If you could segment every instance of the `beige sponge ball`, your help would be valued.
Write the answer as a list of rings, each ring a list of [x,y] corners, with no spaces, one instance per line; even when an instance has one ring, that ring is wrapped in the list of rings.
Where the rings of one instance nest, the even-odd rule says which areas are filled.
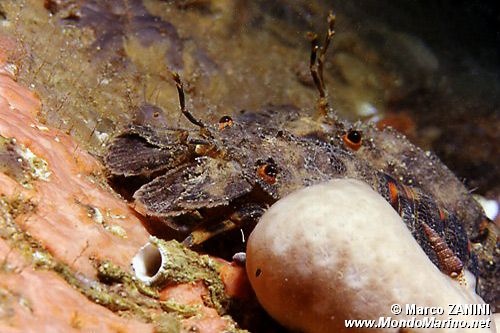
[[[489,320],[491,316],[449,316],[449,304],[485,303],[471,290],[473,278],[467,287],[441,273],[427,257],[399,216],[383,198],[366,184],[357,180],[339,179],[299,190],[276,202],[265,214],[249,238],[247,250],[247,272],[259,301],[271,316],[287,327],[305,332],[356,332],[356,330],[345,328],[345,319],[377,319],[387,316],[394,320],[409,319],[415,315],[407,314],[407,304],[423,307],[442,307],[444,313],[435,317],[439,319]],[[392,304],[400,304],[403,310],[401,315],[391,314]],[[440,332],[469,332],[464,328],[438,330]],[[471,330],[475,332],[495,332],[493,328]],[[397,327],[379,330],[383,332],[399,332]],[[417,330],[423,332],[435,332],[436,328]]]

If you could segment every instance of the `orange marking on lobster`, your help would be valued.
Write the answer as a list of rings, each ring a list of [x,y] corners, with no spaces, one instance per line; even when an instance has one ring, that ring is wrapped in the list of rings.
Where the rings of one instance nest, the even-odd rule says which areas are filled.
[[[412,201],[418,200],[418,198],[416,194],[410,187],[406,186],[402,186],[406,198]]]
[[[442,209],[438,209],[439,213],[439,217],[441,221],[445,221],[446,217],[444,211]]]
[[[390,181],[388,183],[390,196],[391,204],[394,205],[398,202],[398,196],[399,192],[396,184]]]

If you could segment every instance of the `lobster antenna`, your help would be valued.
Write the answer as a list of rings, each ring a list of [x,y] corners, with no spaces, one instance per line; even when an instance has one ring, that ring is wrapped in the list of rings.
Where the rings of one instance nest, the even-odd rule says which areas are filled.
[[[186,107],[185,104],[185,96],[183,87],[183,83],[181,81],[179,74],[176,72],[172,72],[172,78],[174,79],[178,93],[179,98],[179,102],[181,110],[185,117],[192,123],[202,128],[206,127],[204,123],[201,121],[195,118]]]
[[[335,34],[335,30],[334,29],[336,17],[333,13],[334,12],[330,11],[327,20],[328,24],[328,28],[323,45],[320,49],[320,52],[318,58],[318,70],[320,78],[320,82],[322,83],[323,89],[324,90],[325,90],[325,86],[323,78],[323,69],[325,57],[329,46],[332,39]]]
[[[318,38],[317,34],[309,33],[309,37],[311,40],[311,49],[310,62],[309,66],[312,78],[316,87],[319,92],[320,98],[324,98],[326,94],[325,95],[324,85],[322,82],[322,75],[319,75],[318,71],[319,67],[317,64],[317,60],[318,60],[317,56],[319,48]]]
[[[327,114],[328,105],[327,94],[325,86],[323,73],[325,57],[331,41],[335,33],[334,28],[336,16],[330,11],[327,19],[328,25],[328,29],[323,46],[319,46],[318,35],[310,32],[308,35],[311,41],[311,50],[310,63],[309,65],[312,78],[319,93],[318,107],[320,114],[325,115]]]

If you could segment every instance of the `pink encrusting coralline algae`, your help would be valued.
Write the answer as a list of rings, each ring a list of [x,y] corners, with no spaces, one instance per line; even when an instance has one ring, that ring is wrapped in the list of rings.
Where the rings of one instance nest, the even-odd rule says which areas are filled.
[[[202,283],[170,285],[167,290],[151,297],[126,289],[124,280],[118,284],[123,290],[113,290],[99,280],[99,263],[110,262],[117,271],[130,273],[130,264],[133,257],[148,240],[149,234],[124,200],[113,194],[101,180],[101,165],[95,158],[85,151],[66,133],[41,123],[37,118],[41,109],[41,103],[35,92],[16,83],[16,66],[8,61],[17,45],[11,40],[0,36],[0,266],[0,332],[145,332],[177,330],[181,332],[196,328],[198,332],[216,332],[234,326],[234,322],[201,301],[209,286]],[[173,304],[182,310],[183,305],[193,305],[193,314],[177,313]],[[160,305],[160,301],[170,302],[170,314],[165,313],[165,304]],[[231,287],[232,279],[223,281]],[[224,263],[220,263],[221,267],[231,267]],[[148,305],[143,307],[137,299]]]

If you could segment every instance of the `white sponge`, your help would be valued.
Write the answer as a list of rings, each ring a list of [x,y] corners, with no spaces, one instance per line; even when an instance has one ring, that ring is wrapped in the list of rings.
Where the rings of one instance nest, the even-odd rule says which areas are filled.
[[[472,279],[466,277],[468,285],[461,284],[445,275],[429,260],[399,216],[385,200],[365,183],[349,179],[338,179],[296,191],[275,203],[264,215],[250,236],[247,249],[247,272],[259,301],[271,316],[287,327],[305,332],[354,332],[358,330],[345,328],[345,319],[377,319],[387,316],[394,320],[409,319],[414,315],[406,315],[406,304],[443,308],[445,314],[436,316],[437,319],[472,320],[477,319],[488,320],[491,316],[449,316],[449,304],[485,304],[473,291]],[[417,332],[494,332],[494,328],[469,330],[464,328],[437,330],[431,327]],[[393,304],[402,305],[402,314],[394,315],[390,311]],[[398,332],[398,328],[381,329],[380,332]]]

